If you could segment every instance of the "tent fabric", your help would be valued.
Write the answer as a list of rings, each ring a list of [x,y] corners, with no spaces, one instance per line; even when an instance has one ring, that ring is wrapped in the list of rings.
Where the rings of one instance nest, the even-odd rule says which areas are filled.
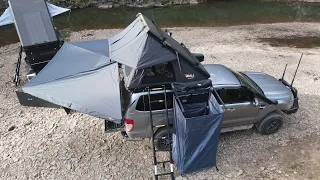
[[[121,32],[115,36],[109,39],[110,49],[110,58],[113,60],[131,67],[136,69],[140,69],[150,67],[157,64],[162,64],[162,63],[177,59],[177,53],[182,57],[191,63],[192,65],[197,66],[209,77],[210,76],[204,68],[201,68],[201,65],[197,58],[192,55],[187,48],[180,44],[165,32],[159,28],[151,21],[143,15],[139,13],[134,21],[126,28]],[[162,53],[166,55],[165,57],[162,57]],[[169,56],[169,59],[166,57]]]
[[[76,42],[68,42],[71,44],[82,48],[98,54],[109,57],[109,46],[108,39],[103,39],[99,40],[84,41]]]
[[[54,81],[59,79],[65,77],[71,76],[79,73],[92,70],[97,68],[100,66],[104,66],[110,63],[110,60],[108,56],[104,56],[95,52],[100,50],[100,46],[97,46],[97,49],[94,49],[95,45],[90,47],[91,51],[82,47],[88,44],[95,44],[94,40],[89,42],[81,42],[71,43],[65,42],[58,52],[52,59],[47,66],[46,66],[39,72],[37,76],[32,79],[26,86],[32,86],[37,85],[44,82]],[[97,40],[97,45],[100,45],[100,40]]]
[[[9,25],[9,24],[13,24],[14,22],[10,8],[7,8],[4,12],[0,17],[0,26]],[[51,16],[52,17],[53,17],[66,12],[69,11],[70,11],[70,9],[57,6],[53,5],[53,4],[46,2],[49,12]]]
[[[174,122],[173,145],[172,154],[173,152],[173,159],[179,171],[183,174],[199,171],[206,168],[215,167],[216,165],[216,156],[221,128],[221,123],[223,119],[223,111],[212,94],[210,93],[208,103],[201,102],[186,104],[183,105],[184,112],[183,113],[176,99],[174,102]]]
[[[180,82],[195,81],[206,79],[210,77],[209,73],[205,70],[197,58],[185,47],[159,28],[151,21],[143,15],[139,13],[134,21],[120,33],[109,39],[109,54],[111,60],[120,63],[124,66],[131,68],[131,72],[125,71],[124,73],[125,84],[128,89],[134,89],[155,86],[160,84],[165,85],[175,81],[163,81],[155,79],[150,83],[146,83],[146,79],[150,79],[149,75],[151,70],[156,68],[157,65],[161,65],[167,63],[172,64],[175,78],[171,78]],[[152,73],[157,74],[157,71]]]
[[[120,89],[120,81],[118,65],[117,63],[111,62],[109,57],[101,54],[101,47],[99,46],[102,42],[107,43],[106,40],[98,40],[94,41],[69,43],[66,42],[60,49],[50,62],[28,83],[21,89],[25,92],[39,98],[55,104],[100,118],[107,119],[116,123],[121,123],[122,119]]]

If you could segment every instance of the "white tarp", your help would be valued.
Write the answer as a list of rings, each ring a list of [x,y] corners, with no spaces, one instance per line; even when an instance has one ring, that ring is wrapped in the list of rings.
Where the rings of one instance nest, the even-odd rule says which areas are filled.
[[[0,26],[8,25],[9,24],[13,24],[14,22],[12,16],[12,14],[10,8],[7,8],[4,13],[0,16]],[[70,11],[70,9],[66,8],[59,7],[52,4],[46,2],[48,9],[50,13],[51,17],[53,17],[57,15],[61,14],[65,12]]]

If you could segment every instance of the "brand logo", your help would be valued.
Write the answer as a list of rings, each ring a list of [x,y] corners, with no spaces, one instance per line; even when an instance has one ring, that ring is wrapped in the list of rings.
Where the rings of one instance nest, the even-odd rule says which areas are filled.
[[[192,79],[196,76],[193,74],[191,74],[187,73],[189,74],[184,74],[185,78],[190,79]]]

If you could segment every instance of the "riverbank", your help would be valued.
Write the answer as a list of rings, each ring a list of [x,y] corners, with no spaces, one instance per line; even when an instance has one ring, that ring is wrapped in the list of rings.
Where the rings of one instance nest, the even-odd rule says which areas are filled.
[[[205,57],[204,63],[221,63],[234,70],[247,71],[262,71],[277,77],[281,76],[286,63],[288,65],[285,79],[290,81],[302,52],[305,52],[294,85],[299,91],[300,108],[297,113],[287,117],[282,128],[278,133],[268,136],[262,136],[254,130],[226,133],[221,135],[217,161],[219,172],[214,169],[209,169],[196,173],[186,175],[182,178],[177,172],[177,180],[188,179],[215,179],[219,180],[232,179],[246,180],[269,179],[291,180],[296,179],[320,179],[320,157],[319,153],[320,121],[319,115],[320,99],[320,68],[320,47],[304,49],[289,47],[274,47],[265,42],[261,42],[259,38],[263,38],[299,36],[320,36],[320,23],[279,23],[277,24],[259,24],[224,27],[183,27],[169,28],[174,38],[183,43],[193,52],[203,53]],[[146,140],[139,142],[124,142],[120,133],[104,134],[103,129],[103,121],[80,113],[68,115],[61,109],[29,108],[20,106],[16,97],[12,79],[17,58],[19,44],[15,43],[0,48],[0,108],[0,158],[0,179],[149,179],[153,178],[152,154],[150,141]],[[122,29],[107,29],[105,30],[87,30],[71,33],[69,40],[78,41],[107,38],[113,36]],[[22,73],[26,73],[22,65]]]
[[[148,8],[157,7],[155,8],[163,7],[167,7],[175,5],[189,5],[201,3],[205,3],[209,2],[208,0],[139,0],[135,1],[131,0],[80,0],[47,0],[47,1],[56,5],[68,8],[76,9],[80,8],[97,7],[105,9],[112,8],[125,7],[144,8]],[[299,2],[316,3],[320,3],[320,0],[261,0],[259,1],[274,2],[281,2],[294,3]],[[0,0],[0,12],[8,7],[8,1],[6,0]],[[214,0],[209,0],[211,1],[210,2],[214,2]]]
[[[189,6],[174,6],[166,8],[118,8],[102,9],[94,7],[72,10],[71,14],[67,13],[53,18],[55,26],[60,30],[62,34],[66,35],[71,32],[80,31],[88,29],[105,29],[124,28],[134,19],[137,13],[142,13],[150,19],[157,23],[161,27],[214,27],[242,25],[262,23],[305,22],[320,22],[320,4],[299,3],[295,6],[290,3],[257,1],[248,0],[244,2],[240,0],[235,1],[216,1],[209,3],[205,3]],[[12,24],[11,26],[0,27],[0,46],[11,44],[18,41],[18,37],[15,29]]]

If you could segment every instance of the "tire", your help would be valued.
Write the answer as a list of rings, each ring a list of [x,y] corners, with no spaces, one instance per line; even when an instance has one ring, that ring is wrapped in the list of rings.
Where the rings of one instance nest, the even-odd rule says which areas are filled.
[[[154,136],[155,138],[154,142],[155,144],[155,148],[156,146],[157,150],[162,151],[169,151],[169,147],[170,141],[172,142],[172,139],[169,141],[168,136],[168,131],[166,127],[163,128],[159,129],[158,129]],[[170,128],[170,133],[172,138],[172,129],[172,128]]]
[[[257,130],[263,135],[270,135],[275,133],[282,127],[283,123],[283,119],[284,119],[283,115],[278,112],[274,112],[276,113],[272,113],[266,116],[260,123],[256,125]]]

